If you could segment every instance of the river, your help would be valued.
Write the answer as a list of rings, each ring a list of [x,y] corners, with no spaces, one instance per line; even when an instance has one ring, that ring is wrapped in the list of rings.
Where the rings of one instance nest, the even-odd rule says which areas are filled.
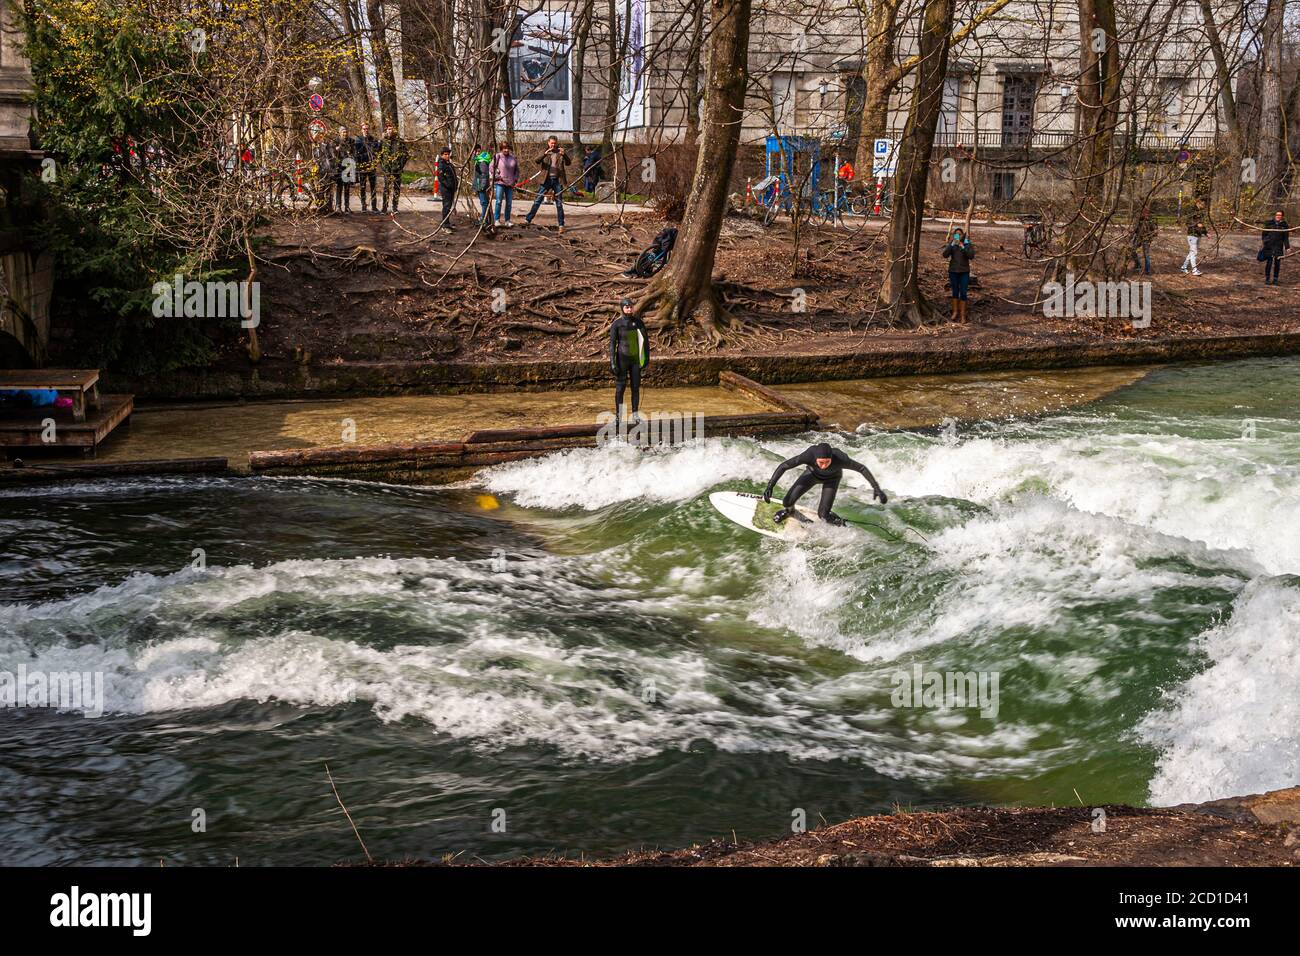
[[[871,812],[963,804],[1182,803],[1297,784],[1300,772],[1300,359],[1270,359],[1165,368],[1081,408],[921,430],[871,430],[830,438],[870,465],[893,500],[882,509],[851,474],[836,509],[875,527],[823,528],[797,547],[757,536],[714,513],[706,493],[725,488],[760,490],[775,464],[809,441],[718,439],[658,451],[606,446],[496,467],[453,490],[294,479],[201,478],[105,481],[0,491],[0,672],[102,674],[102,716],[30,706],[0,711],[0,864],[320,864],[361,857],[324,767],[375,858],[498,858],[553,851],[598,854],[726,837],[779,837],[802,815],[813,825]],[[900,674],[995,674],[996,707],[899,705]]]

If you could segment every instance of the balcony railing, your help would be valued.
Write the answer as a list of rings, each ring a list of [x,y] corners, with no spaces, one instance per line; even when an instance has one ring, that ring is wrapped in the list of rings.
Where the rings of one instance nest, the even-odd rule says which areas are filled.
[[[1073,131],[1041,130],[1009,132],[998,130],[981,130],[977,135],[974,131],[937,132],[933,143],[936,148],[970,148],[977,146],[982,149],[1059,149],[1067,147],[1077,141],[1077,134]],[[1178,149],[1199,150],[1214,146],[1215,138],[1213,134],[1191,135],[1171,135],[1149,133],[1138,136],[1139,149],[1172,150]],[[1115,146],[1125,146],[1129,141],[1128,134],[1116,133]],[[897,128],[889,133],[892,138],[901,139],[903,131]]]

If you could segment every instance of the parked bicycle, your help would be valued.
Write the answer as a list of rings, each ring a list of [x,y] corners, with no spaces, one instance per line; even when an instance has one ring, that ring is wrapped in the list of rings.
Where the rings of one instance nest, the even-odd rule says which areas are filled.
[[[1018,217],[1023,226],[1023,253],[1025,258],[1031,260],[1044,258],[1047,250],[1047,231],[1041,215],[1023,215]]]
[[[870,212],[871,206],[870,201],[864,193],[854,194],[847,190],[840,190],[837,196],[835,190],[822,190],[818,195],[816,206],[816,215],[825,224],[834,224],[837,220],[841,220],[845,214],[864,216]]]

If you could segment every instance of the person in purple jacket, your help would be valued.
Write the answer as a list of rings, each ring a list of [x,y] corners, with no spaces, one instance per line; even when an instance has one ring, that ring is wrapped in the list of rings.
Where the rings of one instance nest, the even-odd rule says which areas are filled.
[[[519,168],[517,159],[508,143],[502,143],[491,163],[491,179],[494,186],[495,199],[494,220],[498,226],[512,227],[511,214],[513,194],[519,178]],[[504,202],[504,220],[501,214]]]

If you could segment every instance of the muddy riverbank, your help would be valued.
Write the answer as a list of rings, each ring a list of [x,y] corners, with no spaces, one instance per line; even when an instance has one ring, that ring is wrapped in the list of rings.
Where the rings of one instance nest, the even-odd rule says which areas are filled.
[[[941,812],[901,812],[859,818],[766,842],[732,842],[717,840],[672,851],[641,850],[600,862],[560,857],[525,858],[506,865],[524,866],[809,867],[867,866],[956,867],[1079,866],[1291,866],[1300,865],[1300,792],[1299,788],[1164,809],[1119,806],[1051,808],[964,808]]]

